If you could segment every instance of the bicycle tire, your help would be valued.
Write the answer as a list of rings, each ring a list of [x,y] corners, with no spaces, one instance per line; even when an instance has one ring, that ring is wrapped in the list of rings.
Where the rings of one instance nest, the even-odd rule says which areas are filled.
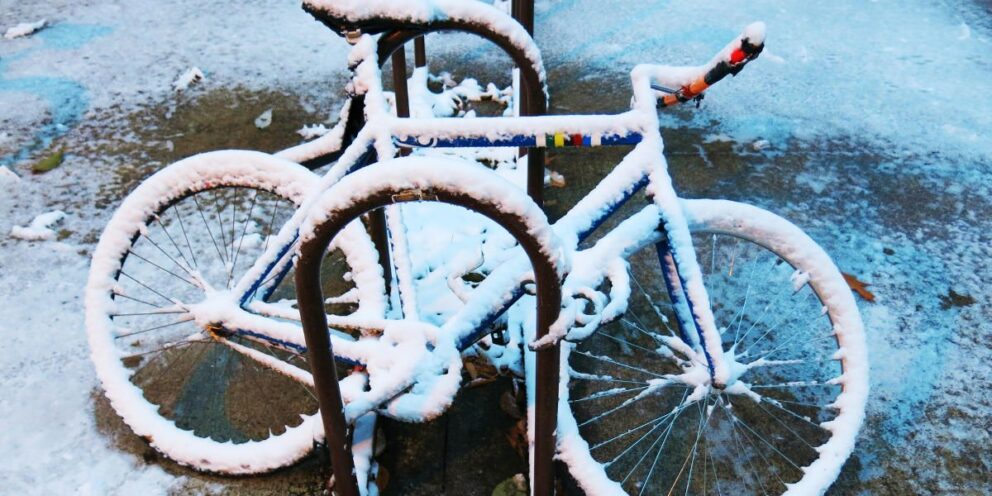
[[[182,321],[191,317],[182,313],[188,304],[202,304],[205,294],[225,285],[229,288],[263,251],[282,224],[317,183],[317,176],[299,165],[258,152],[228,151],[197,155],[169,166],[147,179],[124,200],[105,229],[93,257],[86,297],[86,323],[92,358],[107,399],[131,430],[168,458],[201,471],[229,474],[258,474],[292,464],[310,452],[322,429],[314,398],[308,388],[263,360],[273,357],[306,371],[305,357],[287,346],[247,338],[241,333],[217,327],[204,332],[204,322]],[[362,295],[383,293],[382,276],[371,241],[361,225],[353,225],[348,242],[336,246],[342,256],[335,275]],[[331,306],[347,312],[358,311],[381,317],[385,297],[363,298]],[[272,299],[292,298],[295,290],[291,273],[273,290]]]
[[[868,388],[868,367],[862,322],[849,287],[826,253],[796,226],[762,209],[734,202],[713,200],[687,200],[684,206],[726,352],[741,375],[724,392],[709,387],[707,369],[700,350],[686,351],[671,308],[662,308],[667,296],[655,253],[653,261],[633,261],[631,300],[626,319],[600,329],[582,342],[564,344],[561,400],[559,410],[559,456],[568,465],[571,476],[587,494],[642,494],[749,493],[822,494],[833,483],[851,452],[863,420]],[[788,303],[811,322],[795,319],[782,304]],[[808,350],[812,358],[797,355]],[[654,271],[644,269],[653,262]],[[650,274],[653,280],[641,283]]]

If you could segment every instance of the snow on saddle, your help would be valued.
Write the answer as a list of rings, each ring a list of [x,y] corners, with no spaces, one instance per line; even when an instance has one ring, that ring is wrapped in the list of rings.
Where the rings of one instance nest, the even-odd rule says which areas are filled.
[[[349,31],[359,30],[367,34],[376,34],[387,30],[428,28],[435,23],[451,22],[497,26],[507,21],[514,22],[507,15],[491,6],[480,2],[460,0],[304,0],[302,8],[336,32],[343,34]]]

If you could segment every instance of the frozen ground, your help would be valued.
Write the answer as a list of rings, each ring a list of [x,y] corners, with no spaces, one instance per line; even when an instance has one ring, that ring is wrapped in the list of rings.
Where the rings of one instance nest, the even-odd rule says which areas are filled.
[[[871,283],[876,303],[862,302],[873,366],[869,420],[837,492],[891,494],[984,492],[990,467],[989,336],[992,223],[989,219],[992,175],[992,64],[988,58],[992,29],[988,4],[959,1],[847,1],[780,5],[776,2],[653,2],[562,0],[538,2],[538,37],[550,74],[556,112],[620,111],[630,97],[626,71],[639,61],[686,63],[704,60],[751,19],[767,21],[768,51],[738,79],[715,88],[700,111],[677,111],[666,118],[670,158],[677,186],[688,197],[723,197],[753,202],[781,214],[808,230],[834,257],[841,269]],[[197,477],[142,458],[101,403],[82,331],[81,295],[90,253],[103,223],[134,182],[170,161],[202,150],[229,147],[274,150],[295,142],[294,129],[330,116],[341,96],[346,44],[302,12],[295,1],[245,2],[224,6],[189,1],[5,2],[0,10],[0,29],[45,18],[51,26],[29,37],[0,41],[0,162],[22,177],[12,181],[0,173],[0,334],[7,346],[0,358],[0,451],[0,491],[12,493],[145,494],[271,487],[274,483]],[[608,166],[561,153],[553,166],[568,175],[570,188],[552,193],[551,211],[558,214]],[[27,226],[36,215],[55,210],[67,212],[52,241],[31,242],[6,237],[14,225]],[[458,38],[455,47],[427,41],[452,70],[474,60],[483,69],[492,56],[470,40]],[[30,165],[64,147],[66,161],[51,173],[31,176]],[[192,65],[201,68],[207,79],[176,95],[171,84]],[[267,108],[274,108],[272,127],[260,132],[251,122]],[[771,144],[758,152],[751,145],[760,138]],[[315,485],[290,480],[300,493]]]

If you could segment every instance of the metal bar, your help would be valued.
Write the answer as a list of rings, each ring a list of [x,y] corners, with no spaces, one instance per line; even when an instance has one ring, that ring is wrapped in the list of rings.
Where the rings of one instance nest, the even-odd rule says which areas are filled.
[[[552,348],[537,352],[536,377],[536,391],[535,432],[532,487],[534,495],[553,495],[555,478],[554,472],[555,434],[557,416],[559,376],[559,345]],[[544,148],[533,148],[528,151],[527,193],[538,205],[543,207],[544,187],[545,153]],[[540,94],[532,84],[520,90],[520,103],[521,115],[543,115],[548,111],[542,88]],[[534,0],[512,0],[512,15],[534,37]],[[542,308],[547,302],[538,291],[538,339],[546,333],[553,321],[544,321],[541,317],[559,313],[558,309]],[[542,277],[535,266],[536,279]]]
[[[370,232],[370,236],[378,253],[378,261],[383,271],[383,276],[387,295],[391,294],[392,267],[387,229],[387,223],[384,209],[377,209],[368,213],[368,227]]]
[[[345,419],[343,403],[324,311],[322,291],[320,285],[320,266],[323,260],[323,249],[314,256],[302,256],[298,262],[296,276],[298,305],[300,305],[302,322],[309,359],[326,438],[326,445],[330,454],[335,483],[333,493],[342,496],[359,496],[347,424]],[[307,308],[312,311],[304,312],[302,308]]]
[[[415,67],[417,68],[426,67],[427,63],[426,55],[425,42],[425,36],[421,36],[416,38],[414,42],[414,47]]]
[[[408,92],[406,58],[405,50],[402,48],[393,52],[391,57],[393,66],[392,71],[397,116],[403,118],[410,117],[409,96]]]
[[[543,200],[545,161],[545,151],[541,149],[531,149],[527,152],[528,156],[527,185],[527,193],[539,206],[543,206]],[[521,86],[519,93],[519,103],[520,115],[544,115],[546,111],[546,104],[542,89],[540,95],[536,94],[537,90],[532,84],[525,87]],[[533,38],[534,30],[534,0],[513,0],[511,7],[511,14],[526,30]],[[522,148],[521,155],[525,152]]]
[[[513,136],[505,138],[473,137],[438,138],[422,143],[419,138],[413,136],[405,138],[394,138],[394,144],[401,147],[418,148],[450,148],[473,147],[516,147],[543,148],[547,147],[547,139],[534,136]],[[599,137],[597,145],[576,144],[570,137],[559,146],[552,144],[552,148],[606,146],[635,145],[642,141],[642,135],[634,132],[624,135],[611,135]],[[589,136],[581,136],[584,142],[588,141]]]

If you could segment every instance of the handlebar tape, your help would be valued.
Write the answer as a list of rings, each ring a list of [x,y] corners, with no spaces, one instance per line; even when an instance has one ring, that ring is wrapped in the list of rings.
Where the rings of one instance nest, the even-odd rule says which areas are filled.
[[[670,94],[664,96],[659,102],[658,107],[663,108],[689,101],[699,96],[708,88],[728,75],[737,75],[748,62],[758,57],[764,47],[763,43],[751,43],[747,37],[741,39],[740,47],[732,51],[726,59],[718,62],[701,77]]]

